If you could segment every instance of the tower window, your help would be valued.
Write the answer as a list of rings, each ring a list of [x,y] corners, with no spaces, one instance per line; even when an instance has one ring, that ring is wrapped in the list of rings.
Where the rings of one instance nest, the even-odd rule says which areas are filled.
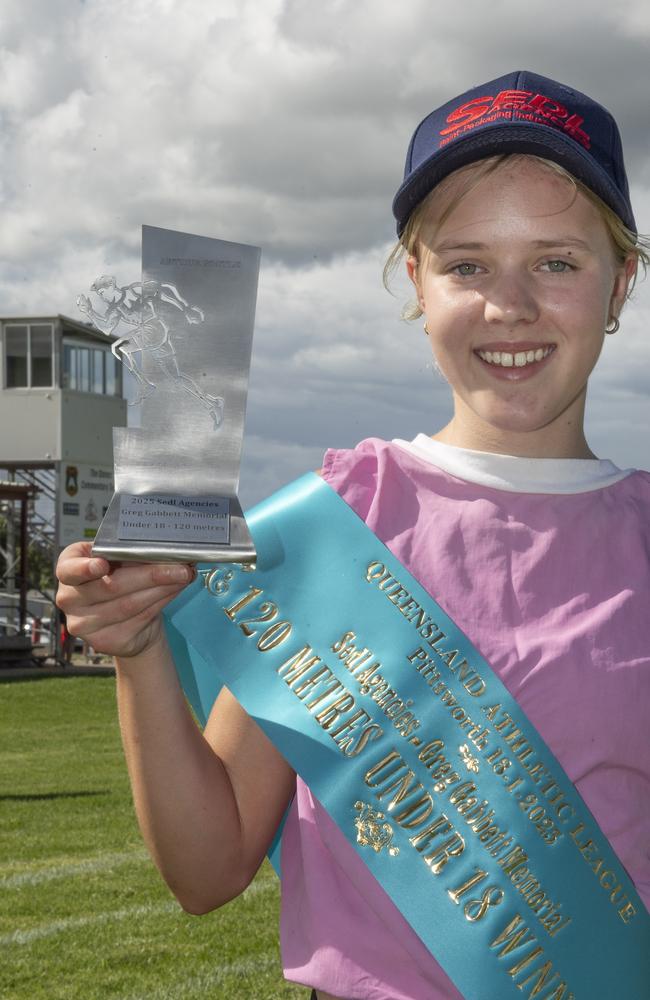
[[[5,359],[5,387],[12,388],[53,387],[53,328],[51,324],[7,324],[4,329]]]

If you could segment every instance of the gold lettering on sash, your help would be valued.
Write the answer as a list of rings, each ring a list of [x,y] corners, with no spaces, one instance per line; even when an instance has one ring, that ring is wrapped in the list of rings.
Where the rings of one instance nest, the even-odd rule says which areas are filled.
[[[501,704],[498,703],[492,706],[484,706],[483,710],[489,721],[493,722],[501,708]]]
[[[343,686],[338,680],[334,679],[334,682],[327,687],[320,693],[306,703],[306,707],[311,711],[323,701],[336,692],[342,690]],[[322,672],[300,685],[300,691],[294,687],[294,693],[302,700],[306,700],[306,696],[302,694],[303,690],[307,691],[309,687],[314,686],[314,682],[318,686],[326,679],[330,679],[334,676],[331,671],[327,667],[327,673]]]
[[[354,743],[354,739],[351,733],[357,730],[359,721],[368,722],[371,717],[365,710],[360,708],[340,725],[329,733],[344,754],[348,747]]]
[[[409,842],[421,853],[429,847],[431,842],[434,837],[448,833],[453,827],[447,816],[443,812],[436,820],[423,830],[409,838]]]
[[[625,905],[618,910],[618,915],[620,916],[624,923],[628,924],[637,911],[633,904],[631,902],[627,902]]]
[[[317,655],[313,653],[313,649],[309,645],[305,645],[298,653],[288,659],[277,668],[277,673],[282,676],[286,683],[290,684],[308,670],[316,664],[321,662],[321,658]]]
[[[459,857],[463,852],[465,848],[465,839],[455,830],[451,837],[442,844],[434,848],[430,854],[423,855],[423,859],[430,867],[433,874],[437,875],[441,873],[451,859]]]
[[[383,730],[379,724],[373,722],[364,728],[361,732],[357,743],[350,748],[345,750],[345,755],[351,757],[359,755],[364,750],[368,743],[375,741],[383,735]]]
[[[460,654],[458,649],[442,650],[438,648],[447,636],[444,630],[440,629],[423,610],[417,601],[395,576],[380,561],[373,561],[367,567],[365,575],[366,581],[376,586],[408,621],[413,624],[418,635],[425,640],[428,646],[457,678],[468,693],[473,697],[480,697],[486,689],[486,685],[478,672],[472,668],[466,658],[456,662]]]
[[[513,871],[528,860],[528,856],[524,850],[517,845],[504,858],[499,861],[500,866],[503,868],[505,874],[511,875]]]
[[[454,903],[458,905],[462,896],[471,889],[482,882],[489,876],[487,870],[476,869],[474,874],[468,879],[454,890],[448,888],[447,894]]]
[[[330,681],[331,679],[339,687],[335,688],[339,690],[342,686],[330,669],[325,663],[316,666],[316,669],[312,671],[302,671],[299,676],[290,681],[286,681],[292,689],[295,695],[302,700],[306,701],[307,693],[313,693],[314,688],[320,686],[324,680]]]
[[[508,974],[512,977],[515,977],[535,960],[538,956],[543,954],[543,949],[539,946],[535,946],[527,955],[523,957],[512,967],[508,970]]]
[[[547,960],[534,970],[529,969],[532,963],[544,955],[544,951],[519,914],[514,917],[489,945],[493,949],[498,949],[498,957],[503,958],[516,954],[525,948],[531,949],[519,957],[507,971],[508,975],[515,979],[523,972],[530,970],[526,978],[517,984],[518,989],[522,991],[532,983],[532,988],[527,995],[531,998],[537,996],[543,987],[551,985],[552,981],[560,976],[553,968],[552,963]],[[561,982],[554,989],[553,994],[545,994],[545,1000],[555,997],[559,1000],[574,1000],[574,994],[567,991],[567,982]]]
[[[404,763],[399,753],[396,750],[392,750],[376,764],[365,773],[364,780],[369,787],[375,787],[388,777],[395,773],[402,767]],[[396,761],[400,762],[393,767],[381,778],[378,777],[387,766],[394,763]]]
[[[391,799],[386,808],[391,813],[399,804],[403,806],[399,811],[394,813],[394,819],[403,828],[410,829],[423,824],[430,817],[434,807],[432,798],[419,781],[414,781],[414,772],[408,768],[397,751],[392,751],[367,771],[364,780],[368,787],[377,788],[383,784],[383,788],[375,792],[377,799],[381,800],[390,795]],[[415,797],[413,802],[404,801]]]
[[[323,729],[328,730],[331,726],[333,722],[337,721],[339,717],[355,705],[354,698],[350,693],[344,694],[333,703],[322,710],[315,716],[316,720]]]
[[[495,886],[489,886],[481,891],[481,895],[467,901],[463,907],[464,916],[469,922],[474,923],[483,919],[490,908],[500,905],[504,897],[503,891]],[[481,869],[475,869],[475,874],[468,879],[454,890],[448,889],[447,893],[452,902],[459,906],[462,897],[477,885],[484,881],[488,876],[488,872]]]
[[[600,848],[594,840],[588,837],[581,842],[580,838],[585,828],[585,823],[581,822],[570,832],[570,837],[577,847],[580,854],[598,881],[598,885],[608,893],[609,902],[616,907],[617,916],[627,925],[633,918],[638,911],[624,892],[622,883],[613,870],[606,870],[599,878],[599,873],[605,862],[602,856],[595,858]]]
[[[395,821],[404,829],[409,829],[419,825],[430,817],[434,807],[430,794],[423,790],[423,795],[410,805],[406,805],[401,811],[394,814]]]
[[[376,793],[376,797],[381,800],[388,795],[392,795],[387,807],[389,811],[415,790],[419,790],[423,788],[420,782],[411,783],[415,775],[412,770],[408,770],[406,773],[398,777],[392,783],[387,785],[381,790]]]
[[[497,948],[501,945],[504,945],[498,953],[499,957],[504,957],[524,946],[535,941],[535,937],[529,930],[521,916],[517,914],[491,943],[490,948]]]
[[[537,996],[543,987],[550,986],[552,980],[558,978],[558,973],[553,970],[553,966],[550,961],[546,961],[540,968],[532,972],[528,978],[517,984],[518,988],[523,991],[526,986],[535,980],[533,987],[529,995],[530,998]]]

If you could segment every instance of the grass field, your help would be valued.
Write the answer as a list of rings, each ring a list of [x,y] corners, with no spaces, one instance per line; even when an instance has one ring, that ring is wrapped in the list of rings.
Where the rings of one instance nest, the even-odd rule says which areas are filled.
[[[0,684],[0,997],[4,1000],[176,1000],[307,998],[308,991],[283,982],[277,944],[279,895],[276,877],[267,863],[244,896],[215,913],[202,917],[187,916],[172,898],[143,850],[135,820],[119,743],[113,678],[70,678]]]

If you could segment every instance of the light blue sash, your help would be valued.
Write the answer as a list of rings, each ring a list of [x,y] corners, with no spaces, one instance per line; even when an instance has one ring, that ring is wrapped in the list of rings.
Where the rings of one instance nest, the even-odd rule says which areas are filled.
[[[201,722],[205,720],[221,685],[225,683],[314,793],[441,966],[468,1000],[578,1000],[642,1000],[650,995],[650,918],[632,883],[582,799],[544,742],[484,659],[438,605],[356,515],[317,475],[309,474],[268,499],[246,517],[260,558],[255,573],[224,566],[204,568],[197,581],[169,608],[168,633],[183,686]]]

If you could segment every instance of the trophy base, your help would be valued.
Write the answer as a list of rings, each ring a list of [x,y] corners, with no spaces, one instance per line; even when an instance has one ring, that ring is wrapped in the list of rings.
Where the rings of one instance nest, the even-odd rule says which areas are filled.
[[[234,563],[253,569],[256,563],[256,551],[237,497],[185,497],[155,493],[129,494],[117,492],[113,496],[92,546],[92,555],[104,558],[112,562],[133,561],[141,562]]]

